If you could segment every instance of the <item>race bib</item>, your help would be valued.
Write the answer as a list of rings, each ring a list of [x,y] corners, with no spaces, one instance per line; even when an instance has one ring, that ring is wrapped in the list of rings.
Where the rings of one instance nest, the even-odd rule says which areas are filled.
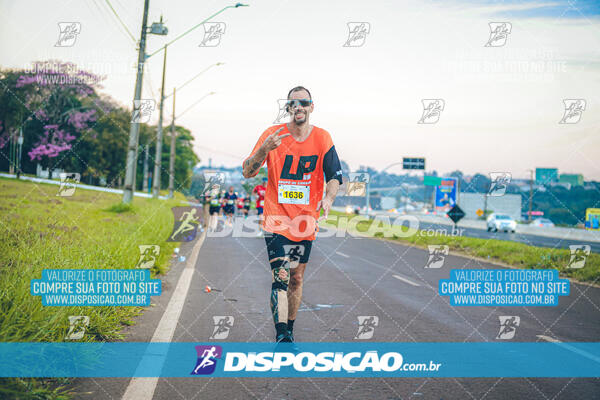
[[[228,200],[227,203],[229,205],[233,205],[234,201],[232,200]]]
[[[259,207],[264,207],[264,200],[260,200],[259,203]]]
[[[278,203],[283,204],[300,204],[305,205],[309,204],[310,194],[310,186],[303,185],[299,185],[283,184],[279,183],[278,186]]]
[[[210,201],[210,204],[213,206],[217,206],[219,205],[219,201],[218,199],[214,199]]]

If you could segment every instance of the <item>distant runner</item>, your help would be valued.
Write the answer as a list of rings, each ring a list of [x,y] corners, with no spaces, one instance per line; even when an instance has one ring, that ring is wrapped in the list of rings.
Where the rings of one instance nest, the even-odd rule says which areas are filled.
[[[238,197],[234,191],[234,187],[230,185],[229,191],[225,193],[224,198],[224,212],[227,217],[226,223],[231,226],[233,223],[233,217],[235,204]]]
[[[253,190],[253,194],[257,195],[256,205],[256,209],[259,216],[261,227],[263,222],[263,215],[264,201],[266,190],[267,178],[263,178],[262,184],[257,185]],[[262,235],[262,233],[259,229],[258,236]]]
[[[244,207],[243,212],[244,214],[244,218],[247,218],[249,213],[251,203],[249,194],[244,199]]]
[[[241,195],[240,195],[237,200],[237,216],[241,216],[243,214],[244,202],[244,197]]]
[[[211,230],[215,230],[217,224],[219,212],[220,210],[220,200],[218,194],[217,195],[209,197],[209,208],[210,220],[209,225],[208,225]]]

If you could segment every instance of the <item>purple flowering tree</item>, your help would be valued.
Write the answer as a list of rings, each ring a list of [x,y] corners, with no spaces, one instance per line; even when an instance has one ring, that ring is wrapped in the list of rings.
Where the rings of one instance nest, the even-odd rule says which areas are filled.
[[[50,169],[50,179],[52,175],[52,169],[60,165],[67,154],[76,144],[76,140],[85,135],[97,120],[96,104],[98,97],[96,93],[101,77],[86,71],[80,70],[72,63],[52,60],[45,62],[34,62],[31,70],[23,73],[17,80],[15,87],[19,92],[24,93],[24,105],[26,109],[23,123],[31,122],[36,128],[36,137],[31,148],[27,153],[31,161],[37,160]],[[0,131],[0,149],[3,142],[2,136],[8,134]]]

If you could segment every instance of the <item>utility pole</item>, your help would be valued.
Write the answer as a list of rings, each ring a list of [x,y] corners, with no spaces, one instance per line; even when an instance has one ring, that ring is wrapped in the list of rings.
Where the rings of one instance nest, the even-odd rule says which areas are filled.
[[[148,186],[147,182],[148,176],[148,158],[149,156],[148,151],[149,153],[148,145],[147,143],[144,147],[144,155],[143,174],[142,191],[145,192],[149,191],[148,190]]]
[[[406,193],[404,209],[404,214],[408,214],[408,208],[407,210],[409,199],[409,183],[406,183]]]
[[[17,139],[18,147],[17,152],[16,169],[16,173],[17,179],[20,179],[21,169],[21,168],[22,147],[24,139],[23,134],[23,130],[22,125],[19,129],[19,136]]]
[[[149,0],[145,0],[143,18],[141,30],[141,37],[139,47],[136,82],[135,86],[135,90],[131,124],[127,155],[125,179],[125,184],[123,196],[123,203],[127,204],[132,202],[135,189],[138,139],[140,121],[134,122],[133,118],[140,118],[140,102],[142,87],[143,70],[145,59],[145,52],[147,29],[147,20],[148,16]]]
[[[487,219],[487,208],[488,196],[488,192],[487,192],[485,193],[484,194],[484,204],[483,215],[484,219]]]
[[[533,188],[533,170],[530,170],[530,185],[529,202],[529,206],[528,221],[531,221],[532,215],[532,208]]]
[[[426,172],[427,171],[423,170],[423,209],[427,209],[426,195],[426,191],[427,187],[425,184],[425,180]]]
[[[174,88],[173,95],[173,110],[171,128],[171,141],[170,152],[169,175],[169,198],[173,198],[174,192],[174,175],[175,153],[176,138],[175,125],[175,108],[176,92],[176,88]]]
[[[366,197],[365,212],[368,218],[369,215],[370,201],[370,179],[369,179],[366,185]]]
[[[153,197],[158,199],[160,188],[160,184],[162,153],[163,131],[162,133],[163,117],[163,108],[165,96],[164,97],[165,75],[166,71],[167,51],[167,45],[164,48],[164,54],[163,69],[161,91],[161,95],[159,113],[159,120],[157,130],[157,137],[155,159],[154,172],[153,177],[154,181],[153,188]]]

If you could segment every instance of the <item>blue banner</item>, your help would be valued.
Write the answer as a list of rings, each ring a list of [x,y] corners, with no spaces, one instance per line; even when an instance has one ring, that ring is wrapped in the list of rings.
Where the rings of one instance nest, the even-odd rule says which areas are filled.
[[[404,343],[370,342],[299,343],[293,344],[223,342],[215,343],[0,343],[0,377],[263,377],[600,377],[600,343]]]
[[[505,269],[501,270],[483,269],[451,269],[449,279],[440,279],[438,283],[438,292],[440,296],[449,296],[451,306],[558,306],[559,296],[566,296],[570,294],[570,283],[568,279],[560,279],[557,270],[550,269],[526,270]]]
[[[162,293],[161,279],[151,279],[150,271],[145,269],[46,269],[42,271],[42,279],[32,279],[30,283],[30,294],[34,296],[41,296],[43,306],[150,306],[151,296],[157,296]]]

